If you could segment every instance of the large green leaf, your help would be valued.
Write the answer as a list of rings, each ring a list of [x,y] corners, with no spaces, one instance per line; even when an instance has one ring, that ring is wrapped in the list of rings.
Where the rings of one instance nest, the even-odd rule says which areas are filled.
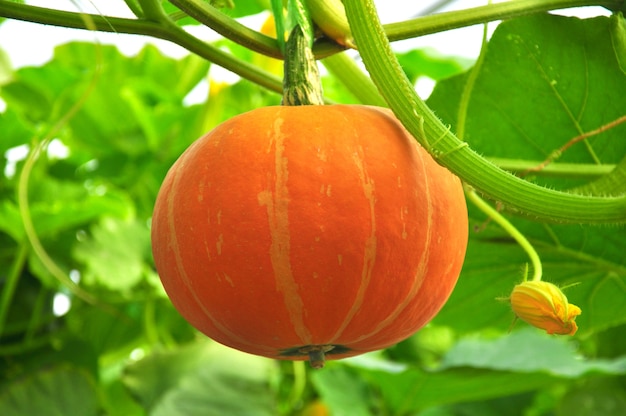
[[[412,414],[418,410],[439,405],[489,399],[539,389],[553,384],[557,379],[550,375],[538,373],[522,373],[466,368],[449,370],[437,372],[426,372],[415,368],[411,368],[399,373],[392,373],[377,371],[369,371],[362,374],[379,390],[388,414]]]
[[[98,415],[99,407],[95,381],[92,377],[83,371],[74,368],[61,366],[56,368],[39,372],[30,377],[12,385],[0,395],[0,413],[4,416],[13,416],[36,415],[56,416],[79,415],[83,416]]]
[[[4,50],[0,48],[0,86],[8,82],[12,77],[13,73],[13,69],[8,54]],[[1,23],[1,18],[0,21]]]
[[[202,0],[232,18],[238,18],[257,14],[269,9],[269,0]],[[179,9],[167,0],[163,0],[161,1],[165,11],[173,17],[181,17],[177,14],[182,12]],[[191,25],[198,24],[198,22],[192,18],[188,17],[183,17],[176,21],[180,25]]]
[[[574,285],[564,290],[570,301],[582,308],[582,315],[577,318],[580,334],[586,335],[626,323],[626,259],[623,254],[626,250],[626,228],[620,226],[599,228],[590,226],[545,224],[539,224],[523,220],[515,220],[514,224],[528,237],[542,259],[544,280],[563,286]],[[524,265],[529,260],[519,245],[495,224],[489,224],[479,232],[472,231],[465,263],[458,283],[449,301],[435,319],[436,323],[452,327],[459,331],[477,331],[490,326],[505,331],[511,324],[514,317],[506,300],[515,285],[522,279]],[[474,229],[485,226],[486,218],[474,214],[478,219],[473,222]]]
[[[139,283],[147,272],[146,261],[150,255],[150,237],[148,227],[135,221],[123,221],[112,218],[103,218],[100,223],[91,228],[91,236],[77,244],[74,251],[74,257],[87,265],[84,277],[89,284],[98,284],[113,290],[126,292]]]
[[[172,132],[183,129],[181,122],[175,123],[172,115],[180,119],[185,119],[185,108],[181,106],[184,98],[207,74],[209,63],[193,55],[179,61],[164,57],[155,47],[147,46],[137,56],[130,59],[124,57],[115,49],[104,49],[106,65],[103,69],[95,89],[77,115],[71,120],[70,124],[78,141],[75,146],[89,146],[90,150],[96,150],[101,153],[116,151],[129,155],[138,155],[144,152],[161,150],[162,146],[173,139]],[[55,56],[59,66],[73,68],[85,64],[92,52],[87,44],[70,44],[57,49]]]
[[[65,319],[69,330],[78,338],[85,342],[102,358],[108,353],[114,354],[120,351],[130,352],[135,345],[145,337],[143,330],[145,326],[141,316],[143,304],[137,302],[124,305],[115,305],[115,309],[109,305],[106,309],[102,305],[92,306],[85,304],[74,305],[72,310],[74,313],[68,315]],[[125,305],[125,310],[120,309]]]
[[[74,182],[58,181],[48,177],[41,181],[35,183],[31,186],[35,191],[34,200],[30,202],[29,207],[30,214],[37,234],[44,237],[84,224],[106,213],[124,218],[129,215],[128,201],[123,194],[112,192],[101,195],[91,192],[82,185]],[[0,202],[0,230],[7,233],[16,241],[21,241],[25,238],[21,212],[15,202],[5,199]]]
[[[207,350],[205,343],[199,342],[180,347],[171,351],[158,351],[145,358],[126,367],[123,379],[125,385],[142,403],[148,409],[155,406],[166,392],[176,387],[181,379],[198,367],[199,363],[203,360]]]
[[[8,107],[5,112],[0,112],[0,153],[6,164],[6,151],[12,148],[28,143],[35,135],[35,130],[22,118],[24,117],[12,108],[14,107]]]
[[[134,57],[125,57],[115,47],[85,43],[69,43],[56,48],[54,58],[44,66],[36,68],[23,68],[16,72],[13,81],[2,87],[0,92],[9,109],[0,121],[0,127],[6,121],[8,138],[1,144],[11,147],[31,141],[31,131],[43,135],[76,104],[85,100],[80,108],[58,133],[60,139],[70,150],[69,157],[56,164],[55,168],[63,168],[63,172],[54,172],[67,178],[84,180],[95,188],[108,187],[112,184],[124,189],[136,201],[140,215],[150,215],[156,193],[168,168],[189,144],[204,132],[203,114],[199,105],[187,106],[184,99],[208,73],[209,63],[193,54],[179,60],[166,57],[153,46],[147,46]]]
[[[626,414],[626,390],[623,384],[623,378],[621,384],[619,379],[595,378],[586,380],[567,392],[560,402],[557,408],[557,415],[590,416],[621,416]]]
[[[245,354],[210,341],[200,341],[170,352],[154,354],[128,367],[124,379],[125,383],[150,411],[150,415],[184,416],[205,415],[274,415],[276,411],[275,397],[269,382],[275,374],[277,368],[272,360]]]
[[[539,15],[505,22],[494,33],[470,96],[466,124],[465,137],[471,146],[487,156],[541,161],[580,133],[598,128],[622,116],[626,103],[626,77],[618,65],[610,28],[618,17],[583,20],[549,15]],[[577,319],[581,334],[588,334],[626,323],[626,229],[622,226],[600,228],[591,226],[544,224],[515,219],[514,224],[530,239],[544,262],[544,279],[564,286],[576,284],[565,291],[571,302],[581,307],[584,313]],[[505,330],[513,319],[508,305],[495,299],[508,297],[514,284],[521,280],[523,264],[528,261],[523,251],[507,234],[470,206],[472,222],[468,252],[460,280],[450,300],[436,319],[437,323],[449,326],[461,331],[475,331],[490,326]],[[589,138],[587,143],[577,143],[564,152],[560,160],[576,163],[592,163],[595,156],[601,163],[618,163],[626,153],[626,141],[622,140],[626,124],[621,124]],[[456,128],[460,97],[467,78],[466,74],[439,82],[428,102],[442,119]],[[536,180],[566,189],[577,181],[539,177]]]
[[[185,97],[207,74],[209,63],[194,55],[178,60],[167,58],[153,46],[148,45],[136,56],[129,58],[122,55],[115,47],[74,42],[57,47],[53,60],[41,68],[23,68],[16,72],[14,81],[2,87],[2,95],[9,106],[19,110],[31,120],[36,120],[61,117],[79,100],[88,93],[86,102],[71,120],[69,124],[73,131],[66,144],[73,149],[88,149],[98,155],[115,152],[136,155],[149,150],[159,151],[183,131],[193,129],[194,123],[183,123],[187,110],[182,104]],[[195,132],[183,143],[184,147],[200,133]]]
[[[626,356],[613,360],[582,360],[580,356],[571,345],[561,338],[551,337],[534,329],[526,329],[494,339],[469,338],[460,340],[445,356],[442,363],[443,368],[466,367],[480,368],[504,371],[513,371],[521,373],[544,372],[557,376],[574,378],[590,372],[613,374],[626,374]]]
[[[214,7],[221,8],[222,13],[223,12],[231,17],[236,18],[260,13],[269,8],[269,0],[210,0]]]
[[[626,74],[621,70],[616,55],[615,45],[611,38],[611,27],[619,16],[611,18],[601,17],[586,20],[550,15],[537,15],[532,17],[510,20],[499,25],[488,45],[487,52],[470,96],[465,127],[465,138],[472,147],[486,156],[542,161],[562,146],[583,133],[597,129],[623,116],[626,105]],[[622,124],[587,139],[585,143],[577,143],[563,153],[559,161],[577,163],[617,163],[626,152],[626,141],[621,139],[626,131],[626,124]],[[461,75],[439,83],[428,100],[429,104],[444,121],[456,129],[459,101],[467,76]],[[563,188],[570,182],[552,181],[550,185]]]
[[[613,45],[616,55],[618,61],[621,69],[626,75],[626,21],[621,14],[617,14],[612,18],[611,25],[611,37]]]
[[[409,51],[398,54],[398,60],[409,79],[414,83],[420,76],[425,76],[435,80],[439,80],[456,75],[462,71],[468,69],[473,61],[468,59],[441,56],[437,51],[430,49],[414,49]]]
[[[355,374],[354,370],[344,366],[330,365],[322,371],[317,371],[311,375],[312,381],[322,400],[328,407],[331,413],[336,415],[367,416],[372,414],[371,403],[371,393],[368,386],[363,380]]]

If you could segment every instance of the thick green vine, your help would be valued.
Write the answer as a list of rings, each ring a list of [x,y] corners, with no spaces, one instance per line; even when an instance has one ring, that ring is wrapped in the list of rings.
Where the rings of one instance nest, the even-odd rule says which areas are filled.
[[[626,195],[618,197],[589,197],[552,190],[531,183],[504,171],[475,152],[464,142],[458,139],[435,115],[422,100],[418,97],[395,57],[378,17],[374,4],[371,0],[345,0],[346,12],[358,47],[370,75],[393,111],[406,127],[416,138],[438,161],[480,192],[504,204],[507,208],[528,216],[548,221],[580,223],[611,223],[626,222]]]

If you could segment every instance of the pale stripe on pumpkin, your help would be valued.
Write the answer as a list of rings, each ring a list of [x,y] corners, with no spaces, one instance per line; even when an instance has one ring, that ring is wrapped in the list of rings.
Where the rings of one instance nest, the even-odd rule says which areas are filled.
[[[270,257],[278,291],[282,293],[287,312],[296,333],[305,346],[312,342],[311,334],[304,324],[304,306],[291,268],[290,249],[290,235],[288,213],[289,196],[287,183],[288,177],[288,160],[285,156],[285,135],[281,130],[283,119],[277,118],[274,123],[274,128],[271,133],[270,144],[274,146],[275,162],[275,179],[274,190],[268,190],[261,192],[258,196],[259,204],[267,208],[269,227],[271,236]]]
[[[360,309],[363,303],[366,291],[370,283],[375,262],[377,249],[376,227],[375,204],[375,192],[374,183],[370,177],[364,164],[363,148],[359,147],[359,152],[353,155],[353,160],[356,166],[360,181],[361,186],[366,200],[369,205],[370,215],[370,234],[365,242],[363,258],[363,267],[361,275],[361,281],[359,285],[356,297],[352,306],[341,325],[336,332],[331,338],[330,344],[334,343],[342,334],[346,328]]]
[[[429,184],[428,172],[426,172],[423,155],[420,151],[418,155],[422,161],[421,166],[422,169],[421,176],[424,182],[424,192],[423,199],[427,202],[426,235],[417,237],[421,239],[424,238],[424,250],[418,261],[418,266],[414,276],[411,288],[407,295],[388,316],[379,323],[374,330],[350,342],[359,342],[372,337],[389,326],[396,323],[397,319],[407,306],[412,304],[415,297],[418,295],[424,279],[427,273],[427,268],[430,255],[430,245],[432,240],[433,228],[433,214],[434,212]],[[405,214],[401,213],[401,219]]]
[[[179,216],[175,214],[175,201],[177,201],[177,194],[179,189],[184,189],[178,186],[181,174],[185,169],[179,168],[177,169],[172,169],[174,176],[172,180],[172,185],[167,200],[167,217],[168,231],[170,247],[174,255],[177,271],[185,285],[191,294],[193,299],[198,306],[217,331],[221,332],[221,338],[227,340],[232,340],[242,345],[258,348],[258,346],[250,342],[231,331],[211,314],[203,303],[191,284],[189,277],[185,269],[177,237],[175,221]]]

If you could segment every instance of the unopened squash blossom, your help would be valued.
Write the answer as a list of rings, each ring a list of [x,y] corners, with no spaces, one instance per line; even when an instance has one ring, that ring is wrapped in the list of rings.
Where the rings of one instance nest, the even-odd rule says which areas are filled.
[[[568,300],[564,293],[554,284],[546,282],[533,280],[523,282],[515,286],[511,294],[510,298],[512,309],[519,318],[528,323],[536,327],[546,330],[548,334],[569,335],[574,335],[578,329],[575,320],[576,316],[581,315],[581,310],[578,306],[568,303]]]
[[[350,48],[356,49],[344,7],[341,0],[307,0],[307,5],[312,18],[320,29],[329,37],[341,45]]]
[[[558,287],[551,283],[541,281],[542,273],[542,264],[537,252],[524,235],[517,230],[508,220],[476,194],[474,190],[467,186],[466,191],[467,198],[509,233],[527,253],[533,265],[534,273],[532,280],[526,280],[515,286],[509,298],[513,310],[517,317],[538,328],[546,330],[548,334],[574,335],[578,329],[574,318],[582,313],[578,306],[568,303],[567,297]],[[526,267],[525,277],[529,271]]]

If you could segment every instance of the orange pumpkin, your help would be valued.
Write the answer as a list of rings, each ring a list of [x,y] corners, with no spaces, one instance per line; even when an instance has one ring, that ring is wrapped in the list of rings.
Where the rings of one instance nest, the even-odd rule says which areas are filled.
[[[390,111],[375,107],[348,105],[323,106],[284,106],[260,108],[228,120],[191,145],[170,169],[158,194],[152,222],[152,244],[157,270],[173,304],[190,323],[212,339],[245,352],[278,359],[311,360],[314,367],[323,365],[324,353],[330,359],[346,357],[388,347],[410,336],[434,317],[446,301],[456,283],[464,259],[468,234],[467,210],[460,180],[433,160],[406,131]]]

